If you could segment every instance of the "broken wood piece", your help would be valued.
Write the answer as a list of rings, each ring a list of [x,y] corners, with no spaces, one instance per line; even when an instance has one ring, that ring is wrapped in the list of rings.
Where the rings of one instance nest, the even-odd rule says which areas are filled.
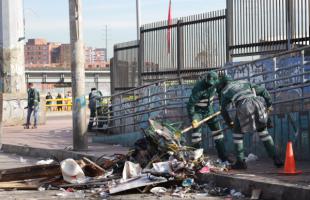
[[[94,183],[89,183],[73,184],[64,184],[59,186],[59,187],[64,188],[69,188],[80,189],[84,189],[98,187],[105,185],[109,184],[107,183],[109,182],[92,182]]]
[[[39,187],[39,185],[35,183],[31,182],[0,182],[0,189],[8,190],[12,189],[21,190],[37,190]]]
[[[103,175],[105,172],[105,170],[98,165],[92,161],[85,157],[82,158],[83,160],[86,164],[86,166],[84,168],[84,173],[87,175],[85,176],[95,177]]]
[[[4,169],[0,170],[0,182],[13,181],[41,178],[48,177],[53,177],[61,175],[60,165],[56,164],[48,164],[46,165],[37,165],[24,167],[8,169]]]

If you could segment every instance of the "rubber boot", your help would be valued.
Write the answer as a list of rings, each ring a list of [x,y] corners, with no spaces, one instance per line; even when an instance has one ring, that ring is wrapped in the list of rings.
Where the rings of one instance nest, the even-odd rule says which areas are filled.
[[[230,167],[233,169],[237,169],[238,170],[243,169],[247,169],[247,165],[245,161],[246,160],[237,160],[236,163],[235,163]]]
[[[226,154],[225,145],[224,143],[224,139],[217,139],[219,140],[214,140],[216,151],[217,149],[218,158],[221,159],[222,162],[229,161],[227,162],[232,163],[232,159],[231,161]]]
[[[272,138],[271,138],[268,140],[263,142],[265,148],[267,152],[269,157],[273,159],[274,163],[275,166],[279,168],[283,166],[284,162],[283,161],[280,157],[281,156],[277,155],[274,143]]]
[[[196,149],[200,149],[202,147],[202,143],[200,142],[196,143],[193,143],[191,146]]]
[[[236,143],[234,144],[235,146],[236,157],[237,161],[230,167],[233,169],[247,169],[247,164],[246,166],[244,151],[244,147],[243,143]]]

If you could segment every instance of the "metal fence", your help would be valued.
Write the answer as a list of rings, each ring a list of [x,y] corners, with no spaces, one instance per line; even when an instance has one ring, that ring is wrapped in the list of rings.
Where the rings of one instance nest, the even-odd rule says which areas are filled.
[[[288,139],[295,141],[295,146],[298,151],[297,158],[309,159],[310,151],[310,47],[307,47],[278,54],[253,61],[234,65],[234,66],[218,69],[224,71],[236,80],[247,80],[265,87],[269,90],[272,95],[274,101],[273,105],[275,109],[272,115],[275,126],[271,131],[277,146],[283,153],[285,150],[285,145]],[[126,134],[139,131],[148,126],[147,121],[150,118],[183,122],[183,126],[189,125],[186,109],[186,103],[190,94],[194,82],[179,84],[179,78],[163,80],[111,96],[113,104],[111,106],[109,112],[105,113],[105,118],[104,123],[107,125],[102,129],[112,134]],[[262,155],[259,145],[259,139],[255,136],[250,135],[246,138],[247,150]],[[213,143],[210,132],[206,131],[204,143],[206,149],[213,149]],[[226,144],[232,148],[232,137],[230,132],[226,132]],[[196,79],[200,76],[181,77],[182,80]],[[308,152],[303,154],[302,152]]]
[[[139,41],[133,41],[129,42],[118,44],[114,46],[114,57],[112,61],[111,72],[111,94],[114,94],[115,92],[124,91],[138,86],[138,61]]]
[[[234,56],[257,55],[273,53],[285,50],[288,50],[295,46],[302,46],[309,45],[310,31],[309,23],[310,19],[310,5],[309,0],[227,0],[227,15],[229,30],[227,33],[229,42],[229,55],[234,57]]]
[[[141,75],[144,83],[150,82],[157,79],[178,77],[186,74],[203,72],[207,68],[213,68],[223,66],[226,60],[226,42],[225,38],[226,28],[225,17],[226,19],[225,10],[218,11],[174,19],[172,24],[168,26],[167,21],[158,22],[142,26],[141,31],[141,61],[142,73]],[[169,49],[168,40],[171,36],[171,45]],[[170,28],[171,35],[167,34]]]
[[[211,68],[222,67],[228,61],[234,61],[234,57],[239,57],[253,55],[267,55],[271,53],[276,53],[307,45],[310,45],[310,5],[309,0],[227,0],[227,9],[196,15],[174,19],[172,25],[168,26],[168,22],[164,21],[148,24],[141,27],[141,38],[139,42],[135,41],[116,45],[115,48],[113,69],[115,72],[112,79],[112,92],[115,91],[123,91],[129,88],[139,85],[147,84],[157,80],[168,78],[174,78],[186,75],[196,74],[200,74]],[[168,51],[168,37],[171,37],[171,46]],[[126,76],[120,75],[123,71],[131,71]],[[172,35],[167,35],[169,29]],[[115,90],[113,88],[115,84]]]

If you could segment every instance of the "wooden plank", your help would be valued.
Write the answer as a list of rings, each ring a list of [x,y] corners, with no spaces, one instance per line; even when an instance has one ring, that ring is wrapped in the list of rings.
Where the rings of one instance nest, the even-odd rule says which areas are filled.
[[[87,158],[85,157],[82,158],[86,165],[84,168],[85,175],[92,177],[95,177],[103,175],[105,172],[105,170],[98,165]]]
[[[27,183],[28,182],[0,182],[0,189],[5,189],[5,190],[9,189],[26,190],[37,190],[39,187],[39,185],[31,182]]]
[[[30,166],[18,168],[6,169],[0,170],[0,182],[13,181],[31,179],[41,178],[48,177],[53,177],[61,175],[60,165],[56,164],[49,164],[47,165],[40,165]]]

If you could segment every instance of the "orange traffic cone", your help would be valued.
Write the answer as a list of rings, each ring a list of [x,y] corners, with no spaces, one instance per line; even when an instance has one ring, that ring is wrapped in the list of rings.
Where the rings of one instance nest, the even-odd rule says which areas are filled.
[[[286,153],[286,157],[285,162],[284,171],[280,172],[282,174],[291,175],[295,175],[300,174],[303,172],[299,170],[296,170],[294,155],[293,150],[292,142],[290,140],[287,144]]]

